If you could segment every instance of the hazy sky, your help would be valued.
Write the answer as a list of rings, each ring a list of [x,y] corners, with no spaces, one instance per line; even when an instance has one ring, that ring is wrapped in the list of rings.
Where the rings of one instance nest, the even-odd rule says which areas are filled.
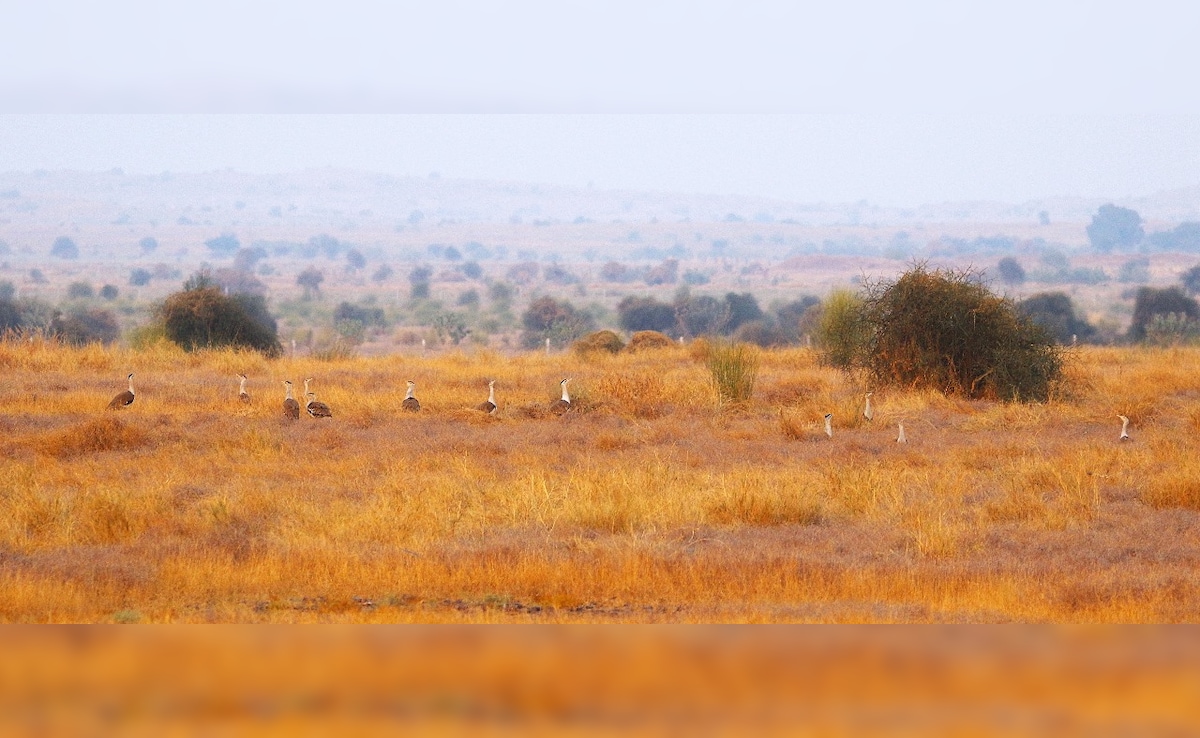
[[[1191,77],[1200,66],[1200,6],[1151,0],[1134,5],[1109,1],[972,3],[919,0],[903,3],[678,2],[410,2],[221,0],[189,5],[142,0],[9,2],[0,33],[0,170],[123,168],[132,172],[241,170],[261,173],[337,165],[403,175],[487,178],[599,187],[762,195],[806,202],[867,200],[892,206],[967,199],[1025,200],[1054,194],[1119,198],[1200,184],[1200,88]]]

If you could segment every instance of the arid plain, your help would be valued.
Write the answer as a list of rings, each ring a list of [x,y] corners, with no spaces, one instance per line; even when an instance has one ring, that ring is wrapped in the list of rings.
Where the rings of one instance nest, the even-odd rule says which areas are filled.
[[[225,351],[183,352],[172,346],[74,348],[28,339],[0,342],[4,379],[0,477],[0,619],[9,622],[1182,622],[1200,617],[1199,349],[1078,347],[1069,351],[1067,380],[1051,403],[1030,405],[959,401],[931,393],[867,387],[821,363],[807,348],[761,351],[753,400],[743,407],[720,407],[704,361],[705,343],[610,356],[473,351],[317,361]],[[334,418],[282,420],[283,381],[309,378]],[[572,376],[573,410],[561,418],[546,413],[563,376]],[[137,400],[121,412],[104,408],[134,371]],[[406,379],[416,380],[421,413],[400,412]],[[500,410],[492,417],[474,410],[494,378]],[[251,404],[237,402],[237,373],[248,374]],[[862,396],[874,388],[875,418],[862,419]],[[1130,417],[1132,441],[1118,442],[1120,413]],[[833,413],[832,439],[821,428],[824,413]],[[904,422],[908,444],[896,444],[897,423]]]

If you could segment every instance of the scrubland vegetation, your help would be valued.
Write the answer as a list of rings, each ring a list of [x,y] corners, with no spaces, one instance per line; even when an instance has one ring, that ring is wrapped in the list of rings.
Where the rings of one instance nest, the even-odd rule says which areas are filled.
[[[1077,348],[1065,354],[1065,379],[1044,403],[1025,405],[953,398],[931,390],[880,389],[822,364],[805,348],[754,350],[750,395],[728,402],[714,368],[730,360],[704,341],[629,350],[514,354],[468,351],[380,357],[274,357],[230,350],[183,351],[161,340],[136,349],[23,339],[0,342],[4,405],[0,486],[0,619],[10,622],[979,622],[1180,622],[1200,616],[1200,453],[1200,378],[1197,348]],[[282,381],[309,378],[334,417],[281,419]],[[564,376],[572,377],[573,411],[559,419],[545,412]],[[103,410],[134,371],[138,398],[128,410]],[[399,413],[406,379],[416,380],[421,413]],[[473,410],[495,379],[499,409],[494,417]],[[237,373],[248,374],[252,404],[237,402]],[[1118,412],[1131,418],[1132,442],[1118,443]],[[862,397],[873,389],[874,421],[862,419]],[[895,443],[898,422],[904,422],[909,444]],[[821,428],[826,412],[834,416],[832,439]]]

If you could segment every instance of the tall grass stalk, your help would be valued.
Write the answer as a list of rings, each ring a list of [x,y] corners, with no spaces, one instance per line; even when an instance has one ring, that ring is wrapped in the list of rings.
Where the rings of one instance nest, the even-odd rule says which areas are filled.
[[[732,344],[713,345],[709,353],[707,363],[721,405],[743,406],[749,403],[752,396],[759,366],[758,350],[749,344],[736,343]]]

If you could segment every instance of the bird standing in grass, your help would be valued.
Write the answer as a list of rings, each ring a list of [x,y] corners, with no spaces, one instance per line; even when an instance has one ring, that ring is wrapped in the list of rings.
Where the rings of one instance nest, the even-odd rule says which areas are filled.
[[[108,404],[107,409],[112,410],[122,409],[132,404],[135,399],[135,393],[132,381],[134,374],[130,373],[127,378],[129,382],[129,386],[127,390],[116,395]]]
[[[824,417],[824,426],[825,434],[831,439],[833,434],[832,427],[832,413],[827,413]]]
[[[317,401],[315,393],[307,392],[306,395],[307,400],[306,409],[309,415],[315,418],[331,418],[332,414],[330,408],[326,403]]]
[[[298,401],[293,397],[292,388],[292,382],[289,380],[283,382],[286,389],[285,399],[283,401],[283,408],[284,416],[289,419],[294,420],[298,419],[300,409]]]
[[[567,386],[571,378],[563,378],[560,383],[562,393],[561,398],[552,403],[550,407],[550,412],[556,415],[562,415],[569,411],[572,406]]]
[[[1122,422],[1121,432],[1118,441],[1130,441],[1131,439],[1128,433],[1129,418],[1122,415],[1117,416]]]
[[[869,422],[873,420],[874,414],[873,408],[871,402],[872,391],[865,394],[865,405],[863,413],[864,418]]]
[[[246,389],[247,377],[243,374],[238,374],[240,382],[239,393],[239,400],[243,403],[250,404],[251,399]]]
[[[907,439],[905,434],[904,427],[903,423],[898,423],[898,431],[897,443],[907,443]]]
[[[489,414],[494,414],[497,408],[497,405],[495,401],[494,389],[495,379],[488,382],[489,390],[489,395],[486,401],[476,406],[476,409]]]
[[[413,380],[407,380],[407,391],[406,396],[401,405],[402,409],[409,412],[418,412],[420,409],[420,403],[414,395],[416,384]]]

